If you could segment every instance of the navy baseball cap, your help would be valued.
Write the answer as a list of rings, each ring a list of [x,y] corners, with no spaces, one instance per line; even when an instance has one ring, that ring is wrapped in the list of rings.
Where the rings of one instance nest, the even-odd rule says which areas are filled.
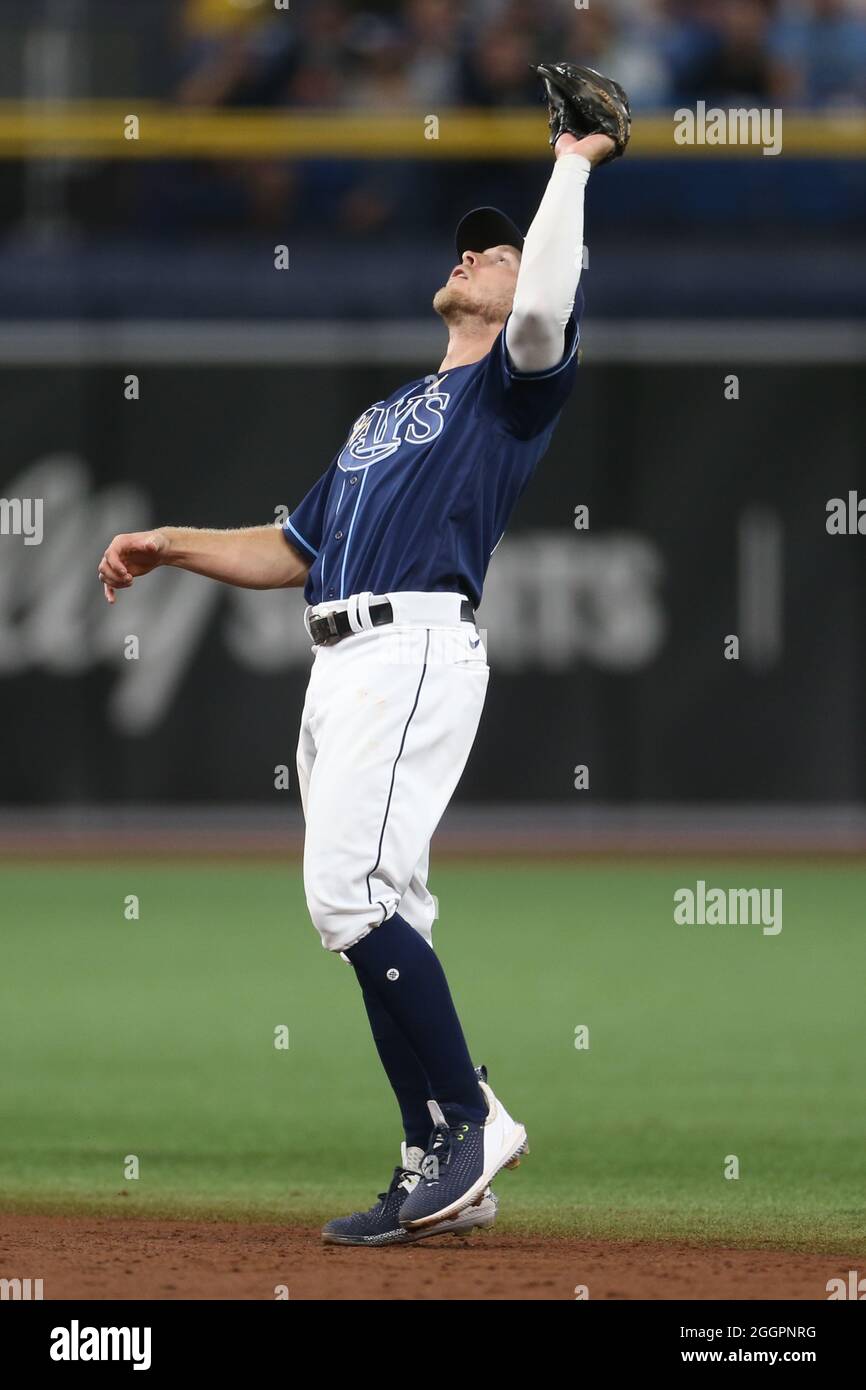
[[[481,207],[468,212],[461,220],[457,228],[455,238],[457,253],[461,258],[466,250],[483,251],[490,247],[501,245],[513,246],[523,252],[524,237],[514,222],[502,211],[493,207]]]

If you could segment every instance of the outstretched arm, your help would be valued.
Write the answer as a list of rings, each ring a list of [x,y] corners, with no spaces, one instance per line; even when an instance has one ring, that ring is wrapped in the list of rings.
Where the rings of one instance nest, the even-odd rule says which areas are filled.
[[[511,315],[506,326],[506,344],[513,366],[520,372],[542,372],[559,364],[564,350],[565,330],[572,312],[582,266],[585,188],[593,165],[607,159],[614,142],[606,135],[594,134],[578,139],[566,132],[558,137],[555,148],[556,164],[538,210],[526,236]]]
[[[286,539],[281,529],[271,525],[237,530],[213,530],[189,528],[163,527],[153,531],[117,535],[110,543],[99,565],[98,574],[109,603],[115,603],[116,590],[129,588],[135,579],[162,565],[169,565],[240,587],[260,590],[300,586],[305,583],[311,564]]]

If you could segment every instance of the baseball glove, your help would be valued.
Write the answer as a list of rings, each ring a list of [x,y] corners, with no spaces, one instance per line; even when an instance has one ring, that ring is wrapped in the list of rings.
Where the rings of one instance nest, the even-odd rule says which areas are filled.
[[[603,163],[623,154],[630,137],[631,129],[630,107],[626,93],[616,82],[591,69],[566,62],[539,64],[535,69],[545,85],[549,112],[550,144],[554,146],[559,136],[567,131],[578,138],[595,133],[607,135],[615,141],[615,148]]]

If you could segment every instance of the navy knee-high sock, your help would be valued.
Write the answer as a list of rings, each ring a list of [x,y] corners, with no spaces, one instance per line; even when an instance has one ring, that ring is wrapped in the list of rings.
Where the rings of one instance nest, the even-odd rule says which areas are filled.
[[[430,945],[397,913],[345,952],[354,965],[363,985],[372,991],[410,1043],[430,1083],[432,1093],[449,1120],[481,1121],[488,1114],[442,966]]]
[[[426,1149],[432,1125],[426,1101],[433,1096],[428,1079],[415,1053],[405,1035],[392,1018],[371,986],[366,983],[356,968],[372,1033],[381,1062],[399,1105],[407,1145]]]

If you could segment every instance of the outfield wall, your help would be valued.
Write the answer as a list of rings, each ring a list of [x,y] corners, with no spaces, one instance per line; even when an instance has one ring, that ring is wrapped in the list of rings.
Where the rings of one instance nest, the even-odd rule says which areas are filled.
[[[492,676],[487,713],[459,795],[466,803],[543,802],[575,805],[575,768],[588,768],[588,795],[604,803],[851,803],[863,800],[864,536],[827,534],[827,500],[866,490],[862,454],[866,389],[861,336],[855,327],[816,325],[810,346],[797,326],[665,335],[665,326],[619,325],[618,348],[587,325],[581,376],[555,441],[492,564],[479,620],[487,635]],[[198,330],[120,337],[67,327],[54,341],[22,333],[17,364],[13,337],[3,337],[0,400],[5,433],[0,498],[43,501],[42,543],[0,534],[0,802],[8,804],[274,803],[276,768],[292,769],[297,722],[309,658],[300,594],[237,592],[176,572],[159,572],[107,610],[96,581],[96,564],[111,534],[164,522],[224,526],[265,522],[297,502],[334,454],[361,408],[437,363],[428,329],[398,326],[399,358],[387,333],[356,325],[348,346],[333,324],[310,339],[311,364],[303,365],[302,342],[288,330],[258,339],[210,325],[207,349]],[[138,376],[138,399],[126,399],[129,373]],[[575,529],[575,508],[587,508],[588,526]]]

